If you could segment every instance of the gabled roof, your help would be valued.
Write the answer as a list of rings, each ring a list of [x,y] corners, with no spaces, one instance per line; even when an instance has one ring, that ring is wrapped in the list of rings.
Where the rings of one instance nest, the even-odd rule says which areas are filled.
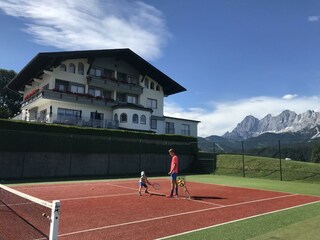
[[[77,59],[82,58],[88,59],[91,63],[95,58],[106,57],[114,57],[125,61],[129,64],[134,67],[143,75],[147,75],[159,83],[163,88],[165,95],[169,95],[181,92],[186,90],[186,89],[142,58],[135,53],[129,49],[108,49],[104,50],[96,50],[76,51],[54,52],[49,52],[39,53],[19,72],[17,76],[8,83],[6,87],[12,90],[17,92],[23,88],[33,78],[40,77],[44,70],[48,70],[52,68],[60,65],[62,61],[69,59]]]

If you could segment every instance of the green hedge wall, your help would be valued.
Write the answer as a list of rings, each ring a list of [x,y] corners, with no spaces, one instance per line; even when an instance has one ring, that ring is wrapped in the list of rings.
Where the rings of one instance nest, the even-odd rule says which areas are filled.
[[[67,152],[90,153],[139,153],[143,154],[150,153],[162,153],[167,152],[168,148],[174,148],[178,154],[196,155],[196,148],[189,144],[191,142],[196,142],[198,138],[178,135],[171,135],[147,133],[131,131],[102,129],[86,128],[50,124],[41,124],[22,121],[4,120],[0,120],[0,151],[29,152]]]

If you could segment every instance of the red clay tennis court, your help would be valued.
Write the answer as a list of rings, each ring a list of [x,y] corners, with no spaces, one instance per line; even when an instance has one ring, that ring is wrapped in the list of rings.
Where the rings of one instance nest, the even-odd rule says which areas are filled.
[[[61,211],[59,229],[59,239],[65,240],[94,239],[159,239],[186,232],[239,220],[320,201],[319,197],[243,188],[200,183],[188,182],[188,186],[191,196],[191,200],[187,200],[183,197],[175,198],[168,198],[163,195],[169,194],[170,184],[169,179],[152,179],[151,182],[157,181],[163,187],[159,190],[154,190],[150,187],[151,194],[144,194],[138,197],[138,180],[122,180],[50,184],[43,184],[19,186],[13,188],[25,193],[49,201],[57,199],[61,201]],[[17,227],[15,223],[0,217],[0,232]]]

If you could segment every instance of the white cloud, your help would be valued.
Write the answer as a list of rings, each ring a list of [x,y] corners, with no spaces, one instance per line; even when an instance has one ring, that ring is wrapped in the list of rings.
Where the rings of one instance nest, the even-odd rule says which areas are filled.
[[[309,16],[308,19],[308,21],[313,22],[318,22],[320,20],[320,16]]]
[[[49,46],[53,46],[60,49],[67,50],[96,49],[121,48],[130,48],[138,54],[149,60],[157,58],[161,56],[161,48],[166,42],[170,36],[162,13],[154,7],[139,1],[119,0],[114,1],[110,0],[45,0],[2,0],[0,3],[0,8],[5,14],[23,19],[26,27],[23,31],[27,32],[33,39],[38,44]]]
[[[205,137],[212,135],[222,135],[228,131],[232,131],[247,115],[251,115],[259,119],[261,119],[270,113],[271,115],[276,116],[286,109],[294,111],[299,114],[309,110],[319,111],[320,96],[304,97],[300,97],[296,96],[291,98],[289,102],[287,97],[277,98],[261,96],[247,99],[240,99],[236,101],[222,102],[214,102],[208,103],[206,108],[195,108],[185,109],[175,103],[166,100],[164,111],[166,116],[191,119],[201,121],[201,122],[198,126],[198,136]]]
[[[295,98],[299,95],[295,94],[289,94],[285,95],[281,98],[283,99],[290,100]]]

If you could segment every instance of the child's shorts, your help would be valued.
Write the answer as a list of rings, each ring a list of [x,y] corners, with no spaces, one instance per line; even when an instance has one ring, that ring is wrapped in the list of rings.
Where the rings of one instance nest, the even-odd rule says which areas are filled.
[[[142,186],[146,188],[147,188],[147,187],[146,183],[140,182],[139,181],[139,186],[142,187]]]

